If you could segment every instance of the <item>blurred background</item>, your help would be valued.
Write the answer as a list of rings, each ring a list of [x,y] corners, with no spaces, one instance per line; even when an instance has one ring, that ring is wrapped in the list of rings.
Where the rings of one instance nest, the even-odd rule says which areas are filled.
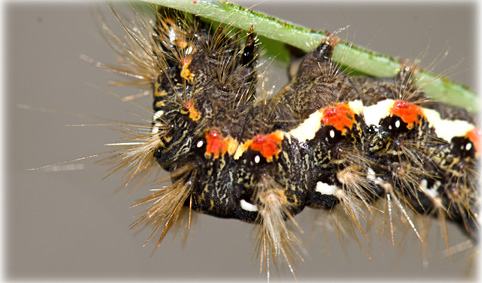
[[[184,280],[195,281],[266,281],[264,273],[259,274],[259,260],[254,257],[253,226],[236,220],[228,220],[199,215],[185,245],[181,244],[181,235],[169,234],[152,257],[153,245],[142,246],[148,235],[147,231],[137,234],[128,228],[138,210],[128,209],[136,200],[148,194],[147,188],[114,192],[122,186],[120,173],[104,179],[109,169],[97,163],[100,158],[90,158],[66,165],[58,163],[110,151],[104,144],[118,141],[120,136],[108,126],[88,126],[113,121],[141,121],[133,113],[149,118],[149,113],[116,97],[136,94],[136,89],[108,87],[108,81],[123,78],[102,70],[80,59],[81,53],[105,64],[116,64],[115,58],[100,34],[98,24],[101,10],[107,22],[116,23],[105,3],[15,3],[5,3],[6,27],[6,99],[7,133],[6,212],[6,274],[9,279],[24,280],[132,280],[149,279],[161,281]],[[316,2],[238,1],[242,5],[313,29],[333,31],[344,29],[339,35],[342,39],[378,52],[413,61],[421,58],[421,66],[445,75],[476,89],[476,14],[475,3],[467,2],[460,4],[439,3],[405,4],[377,2]],[[433,220],[426,255],[429,264],[424,266],[420,243],[411,231],[397,235],[397,246],[393,247],[388,239],[370,235],[371,245],[359,238],[366,251],[361,251],[355,239],[346,238],[339,242],[336,233],[326,225],[326,215],[306,208],[297,218],[304,232],[302,238],[305,244],[304,262],[296,265],[296,277],[302,282],[321,280],[424,280],[428,279],[445,280],[474,279],[476,250],[471,248],[452,254],[450,259],[444,255],[445,245],[438,222]],[[468,239],[453,225],[449,225],[449,246],[465,245]],[[280,86],[287,79],[286,71],[283,67],[270,73],[268,84]],[[272,267],[272,279],[294,280],[281,259],[279,273]],[[149,109],[151,104],[148,97],[134,102]],[[36,170],[27,170],[50,164],[58,165]]]

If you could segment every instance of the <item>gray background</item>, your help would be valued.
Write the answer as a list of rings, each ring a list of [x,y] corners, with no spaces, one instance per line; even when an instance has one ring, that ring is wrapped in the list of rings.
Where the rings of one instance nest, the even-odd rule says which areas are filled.
[[[104,126],[69,127],[65,125],[105,122],[109,118],[121,121],[139,121],[128,111],[148,116],[145,111],[123,102],[109,92],[125,95],[135,93],[133,89],[107,87],[107,80],[119,78],[80,60],[80,54],[85,54],[104,63],[116,63],[112,53],[99,34],[95,22],[97,5],[106,11],[106,18],[112,18],[104,4],[20,4],[6,3],[6,101],[7,125],[6,244],[6,273],[10,279],[106,279],[205,280],[265,280],[264,274],[258,274],[259,262],[253,258],[254,242],[251,238],[252,226],[235,220],[227,220],[199,215],[186,245],[182,247],[180,237],[169,235],[151,258],[152,245],[142,248],[147,233],[136,234],[128,228],[136,211],[127,208],[137,199],[147,194],[145,190],[114,193],[121,185],[119,173],[103,180],[108,169],[89,159],[77,163],[85,169],[50,172],[44,170],[28,171],[28,169],[107,151],[103,144],[119,140],[119,135]],[[338,36],[356,44],[397,57],[413,60],[422,56],[422,67],[435,64],[434,72],[442,73],[475,89],[475,4],[404,4],[372,2],[339,4],[325,3],[274,4],[269,0],[251,7],[311,28],[332,31],[351,26]],[[438,222],[434,221],[429,243],[429,267],[424,271],[419,243],[411,232],[397,236],[398,241],[406,243],[393,248],[387,239],[371,236],[372,246],[367,249],[373,257],[369,261],[353,239],[346,239],[341,246],[334,233],[319,225],[323,217],[313,210],[307,209],[296,218],[305,232],[303,236],[308,253],[296,268],[297,278],[302,282],[325,279],[442,279],[453,280],[473,276],[475,251],[471,249],[453,255],[450,260],[440,255],[446,246],[439,232]],[[463,242],[467,239],[454,226],[449,225],[450,245]],[[292,280],[287,268],[281,263],[280,279]],[[135,101],[149,108],[150,99]],[[276,80],[285,75],[283,71],[274,75]],[[277,278],[276,269],[272,268],[273,278]]]

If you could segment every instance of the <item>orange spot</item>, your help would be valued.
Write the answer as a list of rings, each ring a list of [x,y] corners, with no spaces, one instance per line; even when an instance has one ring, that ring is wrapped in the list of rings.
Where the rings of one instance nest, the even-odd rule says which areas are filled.
[[[194,106],[194,102],[190,100],[184,104],[184,106],[189,112],[189,116],[193,121],[197,121],[200,117],[200,113],[196,110]]]
[[[184,49],[188,46],[188,42],[183,39],[181,41],[180,39],[177,43],[177,44],[180,49]]]
[[[165,25],[174,25],[174,23],[173,19],[169,18],[165,18],[163,22],[164,22]]]
[[[265,135],[256,136],[253,140],[252,138],[250,145],[249,143],[249,148],[256,151],[260,152],[263,157],[269,162],[273,159],[273,155],[277,157],[281,149],[282,136],[277,132],[276,132]]]
[[[191,82],[193,81],[194,75],[189,69],[189,67],[192,62],[192,58],[190,57],[186,57],[181,60],[181,62],[182,68],[180,73],[181,77]]]
[[[192,74],[190,70],[188,69],[184,69],[184,67],[181,71],[181,77],[187,80],[192,80],[193,75]]]
[[[348,104],[341,103],[333,107],[329,107],[323,110],[323,118],[322,120],[325,125],[330,125],[339,131],[344,133],[347,129],[351,129],[353,124],[355,123],[355,114]]]
[[[480,129],[476,128],[472,129],[474,130],[469,131],[466,133],[466,137],[471,141],[474,146],[477,155],[478,155],[480,148],[480,144],[482,135],[482,131]]]
[[[409,102],[401,100],[395,102],[390,110],[390,113],[399,117],[403,120],[402,121],[406,123],[408,128],[411,129],[414,127],[414,123],[416,123],[420,121],[421,117],[423,117],[423,113],[421,108]]]
[[[229,144],[229,142],[221,137],[221,134],[219,133],[215,130],[210,130],[205,136],[206,142],[207,142],[205,155],[207,156],[209,155],[213,157],[214,158],[218,158],[221,154],[223,155],[227,152]]]

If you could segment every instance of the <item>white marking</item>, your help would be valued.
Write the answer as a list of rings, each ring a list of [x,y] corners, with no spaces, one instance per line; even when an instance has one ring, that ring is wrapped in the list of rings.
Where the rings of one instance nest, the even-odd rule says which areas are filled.
[[[193,50],[192,46],[189,46],[186,51],[187,56],[188,55],[191,54]]]
[[[158,119],[163,116],[164,112],[163,110],[160,110],[156,112],[153,116],[152,120],[154,121]]]
[[[452,138],[455,137],[462,136],[462,137],[466,135],[466,133],[474,129],[476,127],[474,125],[466,121],[462,120],[447,120],[441,119],[440,114],[436,110],[430,109],[422,108],[424,115],[429,123],[429,125],[435,129],[436,135],[446,141],[451,142]]]
[[[335,131],[334,130],[330,130],[330,132],[329,133],[331,138],[334,138],[335,136]]]
[[[172,28],[169,32],[169,40],[173,43],[176,39],[176,33]]]
[[[158,133],[159,131],[159,129],[162,124],[158,122],[156,122],[155,121],[159,119],[159,118],[163,116],[164,112],[163,110],[159,110],[154,114],[152,119],[155,123],[154,124],[151,130],[151,133],[154,134]]]
[[[290,131],[289,134],[293,136],[299,140],[301,142],[305,142],[305,141],[313,139],[315,137],[315,133],[321,128],[321,121],[323,117],[323,111],[318,110],[313,113],[306,119],[296,128]]]
[[[260,162],[261,160],[260,156],[258,155],[257,155],[254,157],[254,161],[256,164]]]
[[[467,151],[469,151],[472,147],[472,143],[470,142],[466,144],[465,149]]]
[[[420,189],[423,191],[427,190],[427,187],[428,183],[426,179],[422,179],[424,180],[421,180],[420,185]]]
[[[258,211],[257,207],[254,205],[248,202],[243,199],[241,199],[240,204],[242,209],[248,211],[254,212]]]
[[[373,105],[364,107],[364,115],[365,121],[368,126],[373,125],[379,125],[381,119],[382,119],[389,116],[390,114],[390,110],[395,102],[395,101],[391,99],[388,99],[380,101],[378,103]]]
[[[349,107],[351,108],[354,113],[359,115],[363,113],[364,109],[364,108],[363,104],[361,100],[355,100],[348,103]]]
[[[437,190],[440,187],[441,183],[440,181],[436,181],[432,187],[428,190],[426,190],[426,192],[433,201],[435,206],[441,208],[443,208],[443,202],[442,198],[439,194]]]
[[[200,148],[203,146],[204,142],[201,140],[199,140],[196,145],[199,149]]]
[[[157,134],[159,131],[159,129],[161,125],[160,123],[155,123],[152,128],[151,131],[152,134]]]
[[[367,179],[370,180],[374,181],[376,180],[376,176],[374,170],[370,167],[368,167],[367,172]]]
[[[368,166],[367,173],[367,179],[374,182],[375,184],[379,185],[383,185],[384,183],[384,182],[380,177],[376,177],[376,175],[373,169],[369,167]]]
[[[427,180],[423,179],[420,183],[420,190],[433,200],[436,200],[439,195],[439,194],[437,191],[437,190],[441,184],[441,182],[440,181],[436,181],[432,187],[428,189],[427,186]]]
[[[400,128],[401,124],[400,120],[397,119],[395,122],[395,126],[396,128]]]
[[[243,145],[245,144],[239,144],[236,148],[234,155],[234,159],[237,160],[240,158],[247,148]]]
[[[319,181],[316,185],[316,191],[324,195],[333,195],[337,189],[338,188],[334,185],[330,185]]]

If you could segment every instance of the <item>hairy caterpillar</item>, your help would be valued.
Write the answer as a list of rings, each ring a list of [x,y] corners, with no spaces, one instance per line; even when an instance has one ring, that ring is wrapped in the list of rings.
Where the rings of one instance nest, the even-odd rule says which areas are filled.
[[[304,272],[302,270],[304,264],[299,264],[301,265],[297,266],[297,276],[299,277],[304,275],[300,273]],[[233,227],[237,225],[244,225],[241,223],[233,223],[233,226],[229,226],[231,224],[226,223],[226,221],[223,221],[222,223],[231,227]],[[242,226],[246,228],[245,231],[244,231],[240,233],[248,234],[251,228],[248,226]],[[246,270],[250,270],[253,269],[253,265],[251,265],[249,269],[248,267]],[[325,254],[320,260],[325,259],[327,258]],[[156,259],[162,257],[157,254],[156,257]],[[132,213],[133,212],[128,212],[124,215],[128,215]],[[193,238],[196,238],[191,236],[190,241],[193,241]],[[246,243],[249,247],[249,241],[246,241]],[[247,260],[247,258],[246,257],[241,260]],[[164,252],[160,252],[159,254],[164,254]],[[209,221],[204,219],[203,217],[203,221]],[[174,250],[178,250],[177,246]],[[376,255],[376,251],[372,253]],[[420,258],[420,257],[417,253],[417,257]],[[103,106],[104,109],[107,106]],[[314,251],[310,251],[310,255],[312,252]],[[86,52],[82,51],[84,52],[82,53],[88,53]],[[249,256],[250,252],[249,254],[248,252],[248,258]],[[358,249],[356,246],[355,249]],[[240,270],[244,270],[242,269],[237,269]],[[100,85],[102,84],[100,83],[99,83]],[[242,245],[242,244],[243,243],[239,244]],[[160,247],[163,248],[163,246]],[[241,254],[240,257],[242,257]],[[222,226],[225,227],[227,226]],[[336,239],[335,242],[336,244]],[[189,248],[189,243],[188,246]]]

